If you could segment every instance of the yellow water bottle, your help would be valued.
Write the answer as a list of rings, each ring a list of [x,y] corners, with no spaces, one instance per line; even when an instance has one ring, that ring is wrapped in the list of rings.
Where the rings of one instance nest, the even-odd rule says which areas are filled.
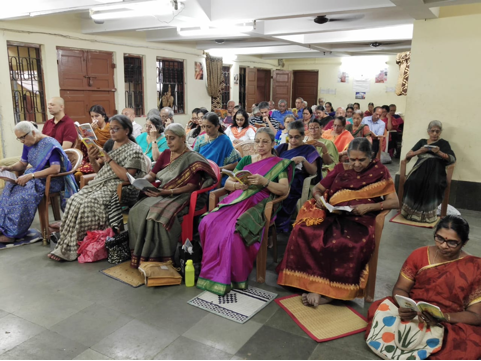
[[[195,270],[193,265],[193,261],[190,259],[188,260],[187,260],[185,268],[185,283],[186,287],[191,287],[195,286]]]

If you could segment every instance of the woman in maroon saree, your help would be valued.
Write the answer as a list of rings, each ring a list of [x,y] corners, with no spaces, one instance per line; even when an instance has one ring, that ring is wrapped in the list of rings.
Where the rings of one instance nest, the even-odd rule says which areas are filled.
[[[278,284],[306,290],[310,294],[303,294],[303,304],[315,306],[328,302],[332,299],[350,300],[363,296],[368,277],[368,263],[375,247],[374,234],[375,217],[380,210],[398,208],[398,202],[393,182],[386,167],[372,159],[371,143],[365,138],[356,138],[350,144],[348,150],[349,164],[339,163],[317,186],[313,193],[314,198],[304,204],[296,220],[294,229],[290,236],[283,260],[277,269],[279,273]],[[326,201],[335,206],[352,206],[353,212],[345,214],[329,213],[324,209],[320,199],[322,194]]]
[[[458,216],[447,216],[439,222],[434,233],[435,245],[420,248],[412,252],[403,265],[397,282],[394,287],[392,297],[388,297],[391,302],[397,304],[393,297],[397,295],[405,296],[413,299],[417,302],[424,301],[439,307],[447,320],[441,323],[445,329],[443,344],[439,350],[431,355],[429,359],[453,360],[468,359],[478,360],[481,356],[481,258],[469,255],[462,250],[468,241],[469,231],[469,225],[464,219]],[[439,323],[426,312],[418,314],[406,308],[399,308],[399,315],[402,321],[409,321],[418,316],[429,325]],[[368,312],[368,318],[369,324],[366,333],[367,337],[371,328],[374,314],[384,298],[372,304]]]

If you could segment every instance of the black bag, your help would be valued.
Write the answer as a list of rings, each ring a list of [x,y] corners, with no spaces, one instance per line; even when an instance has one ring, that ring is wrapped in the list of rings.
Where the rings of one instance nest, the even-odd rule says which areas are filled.
[[[131,259],[131,256],[129,246],[129,238],[128,231],[125,231],[118,233],[113,237],[107,237],[105,242],[105,246],[108,251],[108,262],[112,264],[118,264]]]
[[[195,278],[196,282],[199,277],[201,270],[201,266],[203,251],[200,242],[193,240],[191,243],[188,239],[186,242],[187,247],[189,246],[188,241],[191,244],[193,253],[191,254],[186,250],[184,248],[181,242],[177,243],[177,246],[174,255],[174,266],[177,268],[183,279],[185,278],[185,267],[187,260],[192,259],[195,271]]]

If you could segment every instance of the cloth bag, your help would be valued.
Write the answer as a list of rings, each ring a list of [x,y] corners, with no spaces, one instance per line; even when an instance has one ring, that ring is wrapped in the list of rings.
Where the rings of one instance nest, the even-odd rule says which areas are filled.
[[[144,275],[145,279],[145,283],[147,287],[161,286],[174,285],[181,285],[182,277],[172,265],[172,261],[166,262],[142,262],[138,269]]]
[[[130,259],[131,257],[129,246],[129,236],[128,231],[124,231],[119,233],[112,237],[108,237],[105,242],[105,246],[108,251],[108,262],[112,264],[117,264],[121,263]]]
[[[78,242],[79,248],[77,252],[79,254],[78,261],[80,263],[87,263],[94,262],[108,258],[108,253],[105,247],[105,242],[107,237],[112,237],[114,234],[113,229],[109,228],[105,230],[93,231],[88,231],[86,236],[82,242]]]
[[[444,326],[437,326],[427,327],[417,316],[412,320],[408,322],[401,321],[398,311],[398,307],[392,303],[389,299],[385,299],[379,306],[375,313],[371,329],[366,342],[372,351],[383,359],[398,360],[422,360],[437,352],[441,349],[444,335]]]

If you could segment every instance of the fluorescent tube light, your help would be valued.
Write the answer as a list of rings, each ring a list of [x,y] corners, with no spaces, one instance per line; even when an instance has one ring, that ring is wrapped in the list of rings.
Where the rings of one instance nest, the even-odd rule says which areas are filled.
[[[237,35],[237,34],[241,35],[245,33],[253,31],[253,25],[237,25],[235,26],[231,26],[223,28],[179,28],[177,33],[181,36],[195,36],[216,35],[220,36],[225,35]]]

